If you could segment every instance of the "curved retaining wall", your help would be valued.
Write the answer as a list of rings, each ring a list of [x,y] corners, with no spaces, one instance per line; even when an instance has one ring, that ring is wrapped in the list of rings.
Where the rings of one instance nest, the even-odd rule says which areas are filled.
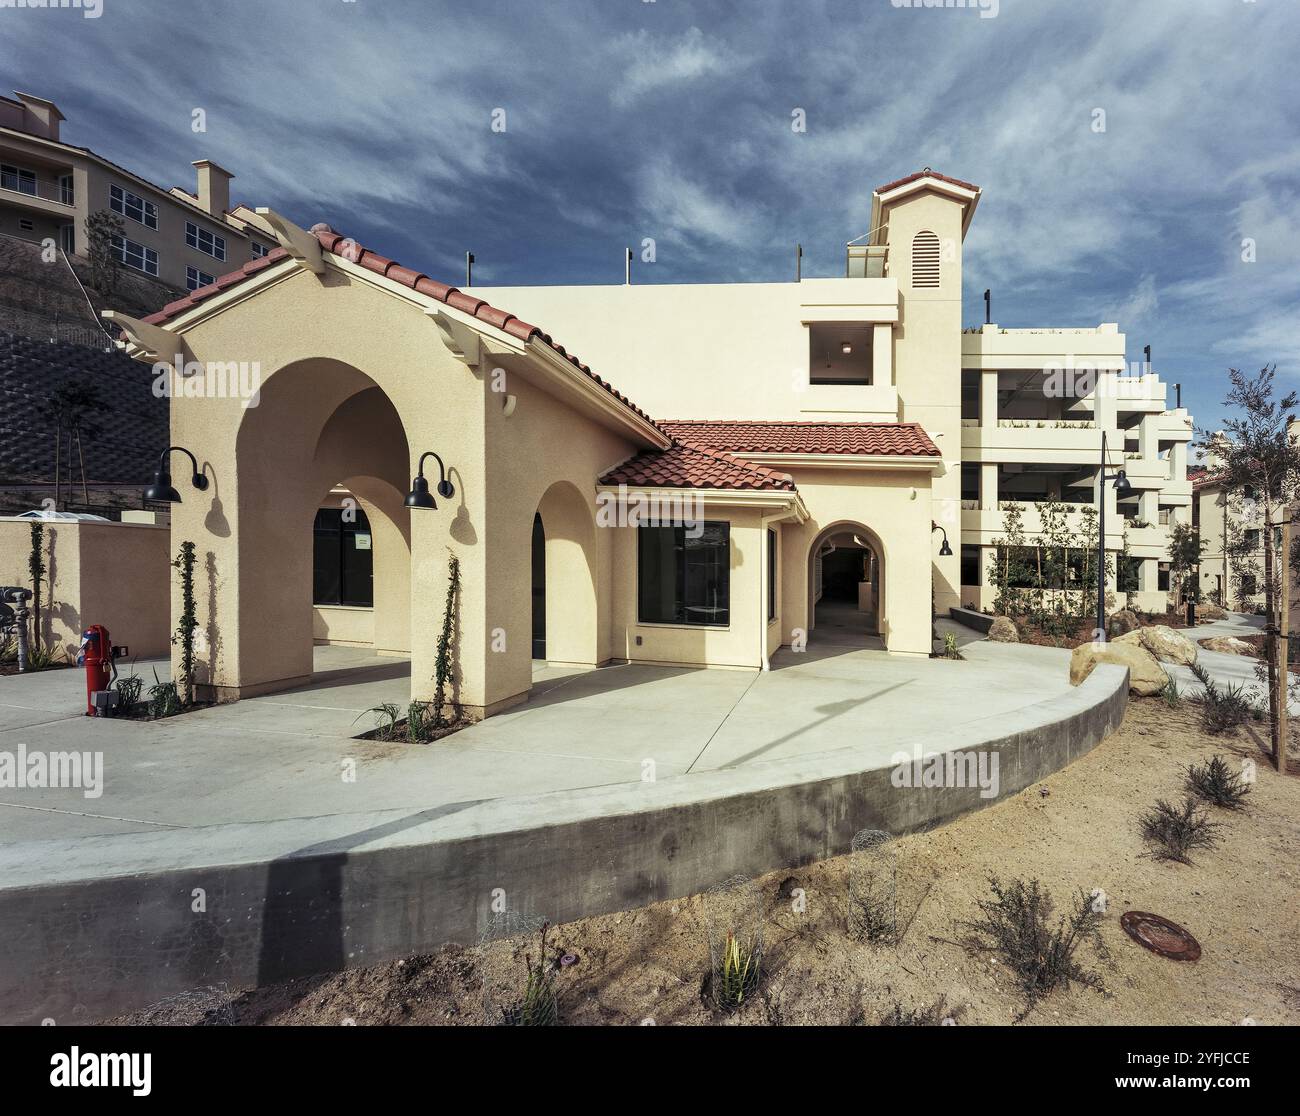
[[[1079,688],[1014,714],[968,723],[959,741],[946,734],[917,734],[900,749],[925,756],[958,749],[998,759],[998,797],[981,797],[980,787],[898,787],[892,777],[898,766],[879,755],[868,760],[859,746],[737,769],[528,797],[451,804],[420,812],[392,811],[14,844],[0,851],[0,1021],[83,1023],[135,1008],[194,987],[220,985],[233,989],[429,951],[448,941],[473,943],[487,922],[494,889],[504,889],[507,905],[562,922],[694,893],[735,873],[753,875],[846,853],[854,832],[873,827],[900,834],[945,821],[1022,790],[1090,750],[1120,724],[1127,702],[1127,670],[1101,664]]]

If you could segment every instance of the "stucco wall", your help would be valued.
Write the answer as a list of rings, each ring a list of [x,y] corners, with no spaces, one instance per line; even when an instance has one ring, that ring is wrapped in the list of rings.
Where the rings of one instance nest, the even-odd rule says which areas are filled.
[[[170,562],[168,528],[142,524],[98,523],[91,521],[45,521],[44,552],[48,583],[43,589],[41,628],[43,640],[60,648],[66,656],[75,657],[83,628],[95,623],[106,626],[115,645],[128,646],[131,657],[148,657],[168,654],[170,630],[168,587],[173,578]],[[31,520],[0,519],[0,584],[32,587],[28,566]]]

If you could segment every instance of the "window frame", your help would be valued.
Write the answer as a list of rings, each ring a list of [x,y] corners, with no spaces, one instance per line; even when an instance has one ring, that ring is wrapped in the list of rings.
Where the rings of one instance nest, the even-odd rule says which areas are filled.
[[[250,240],[250,253],[251,259],[263,258],[268,255],[272,249],[268,246],[261,243],[255,240]]]
[[[768,528],[766,541],[768,566],[767,573],[767,620],[770,624],[777,620],[779,613],[779,601],[777,568],[779,552],[779,545],[778,534],[775,528]]]
[[[216,282],[216,278],[191,265],[186,265],[186,281],[188,290],[193,291],[212,284]]]
[[[638,525],[636,586],[637,625],[722,630],[730,629],[731,551],[730,520],[705,520],[699,537],[693,539],[687,535],[685,526]],[[673,582],[672,618],[645,618],[642,579],[647,576],[644,545],[649,536],[643,532],[674,531],[673,552],[677,559],[672,570]],[[723,530],[723,541],[713,549],[722,550],[725,561],[725,603],[721,608],[716,604],[700,604],[692,602],[689,595],[691,564],[687,556],[690,549],[703,549],[699,541],[707,538],[711,528]],[[712,608],[719,612],[725,611],[725,621],[691,620],[693,609]]]
[[[0,163],[0,187],[13,192],[35,197],[39,196],[38,177],[35,171],[17,164]],[[31,186],[30,190],[21,188],[25,177]],[[12,177],[14,185],[9,185],[5,180]]]
[[[143,197],[115,183],[110,183],[110,210],[145,227],[156,231],[158,227],[158,213],[157,206]]]
[[[158,277],[158,253],[153,249],[130,240],[123,234],[114,234],[112,241],[112,250],[118,263],[152,277]],[[141,262],[137,264],[129,258],[133,250],[139,257]],[[152,262],[152,270],[148,265]]]
[[[350,523],[343,520],[343,508],[318,508],[313,525],[313,607],[332,607],[374,609],[373,530],[364,511],[359,508],[355,510],[356,519]],[[347,564],[346,560],[347,540],[363,534],[370,538],[370,571],[366,586],[370,600],[366,601],[348,592]],[[337,600],[318,600],[317,581],[316,543],[319,539],[332,537],[337,539],[335,583],[338,587]],[[336,518],[332,526],[322,528],[321,523],[322,513]]]
[[[213,258],[223,262],[227,261],[227,243],[224,237],[209,230],[192,221],[186,220],[185,240],[188,246]],[[210,243],[211,247],[204,247],[204,241],[205,237]]]

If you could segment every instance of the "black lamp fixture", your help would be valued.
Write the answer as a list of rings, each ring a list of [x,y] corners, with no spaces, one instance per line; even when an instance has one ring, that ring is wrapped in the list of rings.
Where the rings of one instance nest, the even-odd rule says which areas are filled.
[[[437,505],[429,489],[429,484],[424,475],[424,463],[427,458],[433,457],[439,465],[440,477],[436,490],[441,497],[450,498],[455,495],[455,488],[446,477],[446,471],[441,457],[433,451],[426,451],[419,460],[417,475],[413,480],[411,489],[404,502],[406,507],[413,508],[436,509]]]
[[[1105,586],[1106,570],[1105,547],[1105,484],[1113,482],[1117,499],[1124,499],[1132,494],[1133,488],[1122,468],[1112,475],[1106,472],[1107,461],[1106,436],[1103,430],[1102,437],[1102,455],[1098,489],[1099,518],[1098,529],[1097,575],[1098,579],[1097,618],[1096,630],[1098,639],[1105,641]],[[1117,581],[1122,572],[1117,569]]]
[[[939,556],[946,557],[951,556],[953,552],[949,544],[945,528],[933,521],[932,522],[932,535],[934,530],[938,530],[942,532],[942,540],[939,552]]]
[[[194,454],[183,447],[172,446],[162,452],[152,484],[143,491],[144,501],[182,503],[181,496],[173,485],[168,467],[168,458],[171,452],[182,452],[190,458],[193,466],[192,485],[201,492],[208,488],[208,479],[200,470]]]

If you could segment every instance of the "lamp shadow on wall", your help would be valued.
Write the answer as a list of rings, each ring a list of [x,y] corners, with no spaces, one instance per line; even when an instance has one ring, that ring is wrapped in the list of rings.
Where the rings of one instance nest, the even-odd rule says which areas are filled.
[[[225,515],[215,470],[211,467],[210,463],[205,461],[202,468],[203,475],[210,475],[211,496],[209,509],[204,519],[204,528],[214,536],[220,538],[228,538],[231,534],[231,528]]]
[[[458,469],[453,466],[447,470],[449,479],[453,478],[459,500],[455,516],[449,530],[450,535],[455,541],[467,546],[477,544],[477,534],[470,518],[467,506],[464,497],[464,481]]]

